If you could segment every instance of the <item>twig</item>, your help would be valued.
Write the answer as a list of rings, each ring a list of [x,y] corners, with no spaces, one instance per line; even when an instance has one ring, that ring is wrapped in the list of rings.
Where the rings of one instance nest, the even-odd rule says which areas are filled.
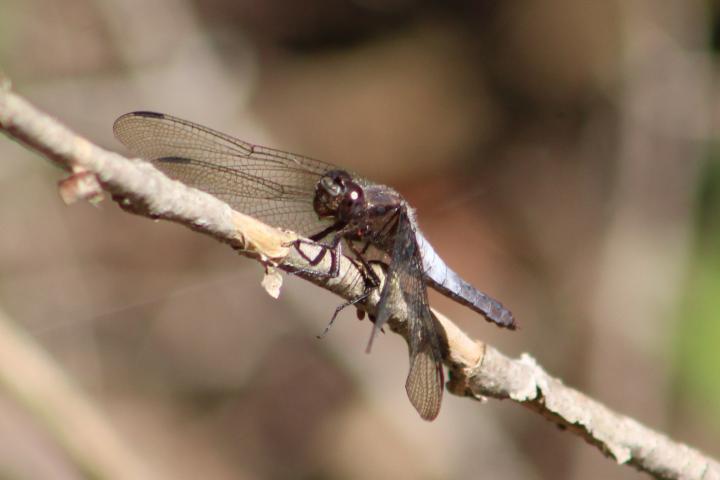
[[[94,196],[93,188],[88,188],[86,175],[94,174],[103,190],[111,193],[124,208],[141,215],[174,221],[231,245],[245,255],[260,260],[276,283],[275,267],[292,272],[298,269],[310,269],[319,272],[327,271],[327,260],[313,267],[288,243],[297,237],[292,233],[272,228],[233,210],[218,199],[170,180],[143,161],[131,160],[104,150],[79,137],[8,90],[0,90],[0,129],[74,174],[77,179],[63,184],[65,198]],[[446,364],[450,371],[449,390],[455,394],[480,399],[486,396],[501,399],[510,399],[542,415],[559,426],[576,434],[619,463],[631,465],[658,478],[669,479],[720,479],[720,464],[690,447],[677,443],[629,418],[620,415],[550,376],[527,354],[516,360],[508,358],[492,347],[470,338],[448,319],[438,315],[447,344]],[[357,296],[364,288],[351,259],[340,257],[340,276],[333,279],[301,274],[304,278],[347,299]],[[401,307],[390,325],[393,331],[405,334]],[[368,300],[366,308],[373,313],[378,299],[376,295]],[[83,187],[75,189],[76,182]]]
[[[16,401],[39,420],[86,478],[127,479],[147,480],[161,478],[146,465],[122,440],[100,411],[78,390],[51,358],[17,327],[4,313],[0,310],[0,387],[5,394]]]

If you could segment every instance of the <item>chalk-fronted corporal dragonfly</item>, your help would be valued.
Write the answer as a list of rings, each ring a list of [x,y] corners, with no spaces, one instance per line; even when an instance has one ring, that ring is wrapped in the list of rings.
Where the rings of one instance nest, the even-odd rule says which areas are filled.
[[[317,257],[307,259],[316,263],[329,251],[333,260],[329,275],[336,274],[337,258],[344,244],[363,267],[367,293],[347,304],[353,304],[365,299],[373,289],[382,288],[370,341],[391,315],[391,304],[403,300],[407,309],[410,368],[406,383],[407,395],[423,419],[433,420],[439,412],[444,385],[441,344],[435,319],[428,302],[426,285],[480,313],[488,320],[502,327],[515,329],[513,315],[498,302],[469,284],[446,265],[420,231],[413,210],[395,190],[372,182],[332,165],[306,157],[249,143],[182,119],[155,112],[132,112],[118,118],[113,126],[116,137],[132,151],[172,178],[216,196],[238,211],[252,216],[274,226],[292,230],[317,242],[324,242],[325,247]],[[386,279],[382,285],[369,263],[371,252],[379,253],[379,260],[386,268]]]

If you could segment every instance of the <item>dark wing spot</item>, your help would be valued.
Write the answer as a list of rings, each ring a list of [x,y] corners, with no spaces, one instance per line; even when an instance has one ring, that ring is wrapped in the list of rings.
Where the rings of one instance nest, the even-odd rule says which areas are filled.
[[[125,115],[131,115],[144,117],[153,118],[163,119],[166,118],[164,114],[156,112],[148,111],[136,111]]]

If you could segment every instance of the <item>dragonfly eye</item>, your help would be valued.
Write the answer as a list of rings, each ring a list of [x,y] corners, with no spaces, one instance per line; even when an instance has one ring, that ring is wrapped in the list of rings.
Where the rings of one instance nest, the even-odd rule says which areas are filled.
[[[360,208],[364,205],[364,197],[362,189],[358,186],[353,184],[349,188],[343,197],[341,208],[343,215],[349,218]]]
[[[348,219],[353,216],[358,206],[362,204],[363,193],[361,188],[353,182],[348,173],[338,170],[325,174],[318,182],[315,192],[315,197],[313,201],[313,206],[316,213],[321,217],[334,217],[338,219]]]
[[[328,193],[332,196],[339,196],[342,191],[342,186],[335,181],[334,179],[329,176],[324,176],[320,181],[320,186]]]

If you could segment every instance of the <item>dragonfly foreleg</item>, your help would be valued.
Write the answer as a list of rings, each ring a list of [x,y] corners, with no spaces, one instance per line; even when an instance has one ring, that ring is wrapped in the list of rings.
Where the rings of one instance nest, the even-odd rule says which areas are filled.
[[[302,239],[295,240],[292,244],[295,249],[302,258],[307,261],[310,266],[315,267],[322,261],[329,252],[331,264],[329,271],[321,271],[311,268],[298,268],[294,269],[294,273],[300,273],[305,274],[319,278],[336,278],[339,274],[339,258],[342,253],[342,236],[336,235],[330,244],[324,244]],[[321,248],[320,251],[313,257],[305,253],[300,247],[301,243]]]

